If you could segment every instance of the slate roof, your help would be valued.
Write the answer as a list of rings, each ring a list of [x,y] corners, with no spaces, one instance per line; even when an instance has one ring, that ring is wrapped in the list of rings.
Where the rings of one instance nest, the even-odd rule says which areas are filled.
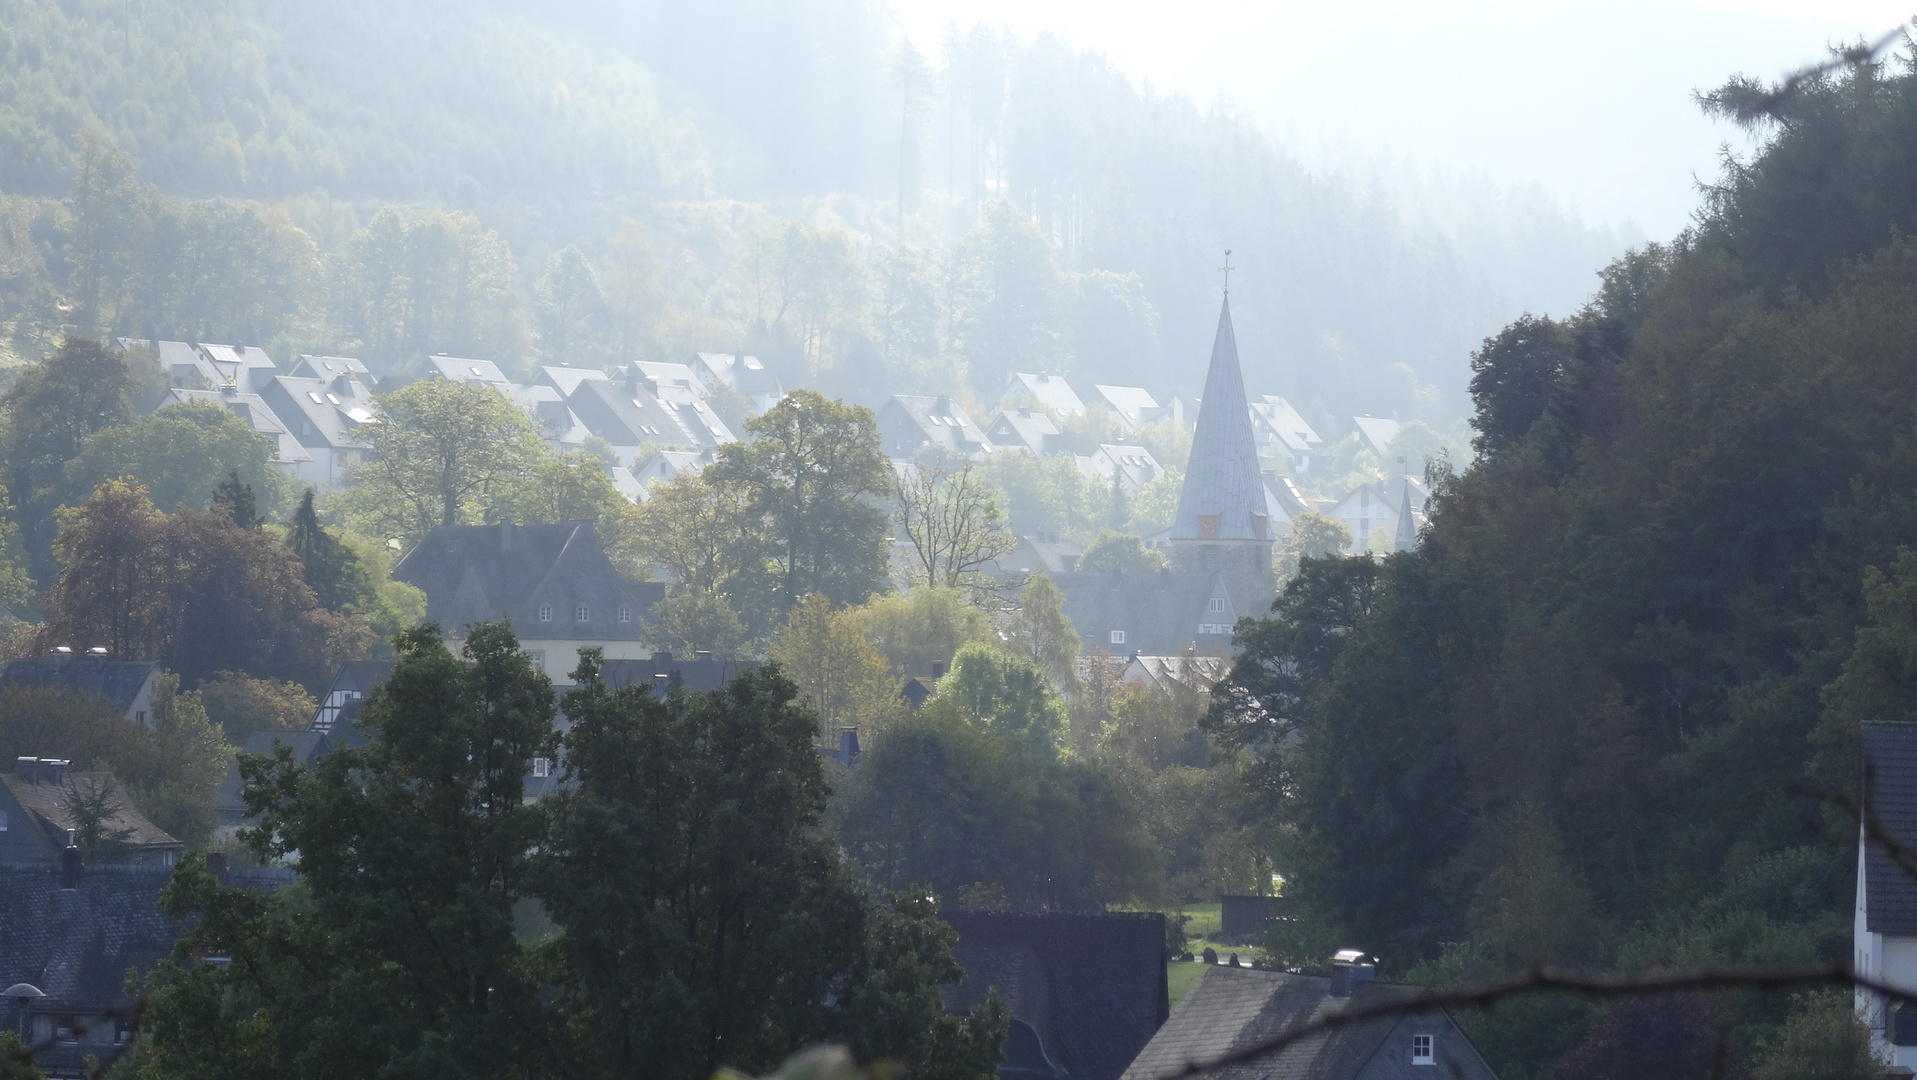
[[[1171,684],[1187,685],[1206,693],[1229,675],[1230,661],[1222,656],[1180,654],[1176,655],[1131,655],[1121,673],[1121,679],[1128,684],[1165,687]]]
[[[698,352],[689,367],[707,384],[722,383],[744,396],[756,399],[777,399],[785,394],[781,382],[758,358],[741,354]]]
[[[1861,725],[1861,769],[1870,807],[1893,836],[1906,845],[1917,846],[1917,724],[1892,722],[1869,722]],[[1880,844],[1865,844],[1863,861],[1866,932],[1905,936],[1917,935],[1917,881],[1902,870]]]
[[[275,449],[274,463],[293,464],[312,461],[312,457],[279,419],[277,415],[259,394],[240,392],[235,388],[209,390],[175,387],[169,389],[154,410],[193,401],[209,401],[224,407],[250,426],[256,432],[273,442]]]
[[[1048,414],[1023,408],[1002,411],[990,421],[985,430],[987,439],[995,446],[1003,448],[1021,447],[1039,456],[1045,456],[1059,448],[1061,432]]]
[[[1022,576],[1035,572],[1043,572],[1055,577],[1059,574],[1073,571],[1082,552],[1081,546],[1058,538],[1056,532],[1037,535],[1020,535],[1014,550],[985,567],[986,572],[1002,576]]]
[[[697,472],[716,461],[716,456],[710,447],[700,451],[682,450],[662,450],[657,452],[633,470],[633,477],[642,485],[658,482],[666,482],[683,472]]]
[[[348,374],[328,380],[278,376],[260,391],[262,397],[301,445],[310,448],[365,449],[369,446],[359,429],[377,419],[377,408],[370,389]]]
[[[92,656],[76,656],[69,658],[56,657],[16,659],[8,662],[4,670],[0,670],[0,689],[12,686],[52,686],[101,699],[116,712],[123,713],[132,708],[143,690],[159,669],[157,661],[117,660]]]
[[[551,386],[560,392],[564,397],[570,397],[580,384],[588,380],[613,381],[605,372],[594,368],[574,368],[562,365],[541,367],[534,384]]]
[[[1158,402],[1144,388],[1095,384],[1096,395],[1126,422],[1133,424],[1149,421],[1160,409]],[[1205,400],[1209,401],[1209,383]]]
[[[960,405],[948,395],[893,395],[877,412],[877,424],[885,454],[896,459],[909,457],[922,446],[931,444],[951,453],[967,456],[981,455],[992,450],[991,441]]]
[[[277,367],[268,354],[256,347],[201,343],[198,347],[207,362],[217,374],[216,385],[232,385],[244,390],[256,392],[268,380],[277,374]]]
[[[521,639],[639,640],[651,603],[664,595],[662,584],[628,582],[617,572],[596,541],[589,520],[555,524],[521,525],[437,526],[395,566],[391,577],[422,589],[427,595],[427,617],[453,633],[473,622],[510,617]],[[629,621],[620,622],[617,613],[622,606],[631,608]],[[587,606],[587,621],[575,620],[578,606]],[[538,618],[542,606],[548,608],[546,620]]]
[[[1107,464],[1099,472],[1109,477],[1113,469],[1124,477],[1124,485],[1129,490],[1133,490],[1155,478],[1165,470],[1146,447],[1135,445],[1100,444],[1097,457]]]
[[[633,685],[657,686],[656,676],[665,675],[667,687],[682,686],[699,691],[708,691],[720,687],[740,673],[757,670],[759,662],[715,658],[701,654],[690,660],[675,659],[668,653],[655,653],[650,658],[605,660],[602,665],[601,676],[610,687],[617,688]]]
[[[706,389],[689,365],[679,363],[636,361],[632,366],[650,384],[656,393],[663,387],[675,386],[702,393]]]
[[[512,382],[497,364],[491,361],[452,357],[440,354],[428,358],[428,365],[434,375],[453,382],[500,385]]]
[[[518,407],[535,425],[542,440],[565,451],[576,450],[590,432],[568,405],[565,398],[557,389],[547,385],[491,384]]]
[[[1153,1039],[1124,1072],[1124,1080],[1150,1080],[1171,1074],[1192,1062],[1211,1059],[1231,1049],[1265,1039],[1352,1002],[1367,1003],[1413,992],[1411,987],[1362,982],[1349,999],[1330,997],[1331,979],[1214,965],[1206,970]],[[1441,1010],[1427,1010],[1324,1029],[1275,1053],[1200,1075],[1221,1080],[1428,1080],[1456,1077],[1465,1080],[1496,1080],[1493,1073],[1464,1036]],[[1413,1034],[1433,1035],[1435,1061],[1429,1065],[1413,1065],[1411,1055]]]
[[[1222,574],[1215,571],[1162,571],[1150,572],[1075,572],[1050,575],[1064,596],[1063,610],[1086,647],[1099,646],[1114,652],[1165,656],[1181,654],[1188,644],[1205,651],[1230,648],[1230,627],[1238,615]],[[1215,596],[1224,598],[1223,612],[1210,611],[1210,599]],[[1223,630],[1200,634],[1202,626],[1220,626]],[[1112,631],[1122,631],[1123,641],[1112,641]]]
[[[1354,422],[1363,440],[1382,460],[1385,456],[1390,443],[1395,439],[1401,426],[1398,420],[1364,416],[1354,417]]]
[[[1116,1080],[1168,1016],[1163,916],[1156,913],[1018,913],[943,911],[939,916],[958,932],[953,956],[968,974],[961,984],[941,990],[947,1011],[961,1012],[984,1000],[989,989],[997,986],[1013,1017],[1036,1033],[1046,1057],[1074,1080]],[[1008,1057],[1015,1048],[1015,1040],[1008,1040]]]
[[[276,745],[286,745],[292,752],[294,760],[303,765],[309,765],[333,746],[326,732],[308,729],[304,731],[288,731],[272,730],[256,732],[249,736],[240,751],[241,755],[274,755]],[[216,793],[215,812],[227,824],[236,824],[244,820],[246,807],[242,794],[243,783],[238,767],[237,754]]]
[[[647,444],[696,450],[732,440],[729,430],[721,437],[703,423],[704,418],[684,409],[671,409],[645,388],[636,384],[590,379],[582,381],[566,400],[572,410],[592,433],[619,447],[636,447]],[[689,425],[680,418],[682,410],[701,422]]]
[[[288,374],[297,377],[322,379],[329,381],[343,375],[355,377],[370,387],[377,387],[378,380],[363,362],[355,358],[301,354]]]
[[[1197,422],[1189,463],[1170,535],[1173,540],[1218,539],[1273,539],[1269,516],[1227,298],[1222,306],[1203,397],[1204,407]],[[1215,519],[1215,537],[1201,537],[1200,518]]]
[[[65,847],[67,831],[77,828],[78,824],[68,805],[69,798],[76,794],[83,797],[98,794],[111,785],[114,795],[111,812],[102,823],[109,831],[124,834],[124,843],[137,848],[182,848],[182,843],[148,820],[131,801],[122,785],[113,782],[109,772],[79,772],[67,769],[58,784],[43,778],[37,782],[12,773],[0,775],[0,781],[18,805],[36,819],[52,850]]]
[[[1273,395],[1263,395],[1249,403],[1255,428],[1266,437],[1263,441],[1276,442],[1291,454],[1308,453],[1323,446],[1324,441],[1285,398]]]
[[[1021,392],[1027,394],[1046,410],[1065,416],[1083,415],[1086,411],[1085,404],[1062,376],[1044,373],[1015,373],[1001,399],[1013,397]]]

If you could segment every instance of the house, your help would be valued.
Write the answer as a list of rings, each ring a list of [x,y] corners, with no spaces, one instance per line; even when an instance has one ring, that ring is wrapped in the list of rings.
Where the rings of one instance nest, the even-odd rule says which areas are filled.
[[[344,375],[357,379],[368,387],[376,389],[379,381],[362,361],[355,358],[301,354],[288,374],[295,377],[319,379],[329,381]]]
[[[615,381],[603,371],[593,368],[575,368],[565,365],[541,367],[534,381],[535,385],[551,386],[564,397],[569,398],[581,383],[590,380]]]
[[[610,687],[617,688],[633,685],[644,685],[671,689],[683,686],[694,691],[707,691],[719,688],[741,673],[757,670],[759,662],[715,658],[711,652],[699,651],[689,660],[675,659],[670,652],[655,651],[642,658],[607,659],[601,667],[601,677]]]
[[[591,433],[572,410],[558,390],[546,385],[492,384],[501,393],[514,403],[532,421],[542,443],[557,453],[576,452]]]
[[[1353,535],[1353,551],[1364,552],[1382,543],[1390,550],[1396,550],[1407,528],[1414,547],[1417,527],[1422,524],[1421,510],[1428,490],[1421,480],[1401,474],[1394,483],[1387,481],[1368,482],[1355,488],[1329,510],[1328,515],[1344,523]],[[1408,510],[1413,516],[1409,523],[1402,521],[1402,516]]]
[[[377,684],[390,676],[395,666],[392,661],[361,660],[344,663],[331,685],[321,697],[314,714],[307,727],[308,732],[329,735],[333,743],[343,743],[352,729],[351,724],[364,700]]]
[[[1364,445],[1375,453],[1380,461],[1389,464],[1389,446],[1396,438],[1401,426],[1398,420],[1378,418],[1367,416],[1354,417],[1354,423]]]
[[[1148,449],[1141,446],[1130,445],[1100,444],[1096,453],[1079,459],[1081,469],[1110,483],[1115,477],[1126,494],[1135,493],[1140,487],[1161,475],[1165,471]]]
[[[1023,408],[1003,410],[988,423],[985,437],[996,448],[1022,448],[1039,457],[1044,457],[1064,449],[1064,438],[1051,417],[1044,412]]]
[[[1230,674],[1230,661],[1222,656],[1189,652],[1176,655],[1151,655],[1133,654],[1126,661],[1118,676],[1122,684],[1168,691],[1177,688],[1207,693]]]
[[[101,829],[123,848],[125,861],[141,865],[172,866],[185,845],[145,818],[107,771],[85,772],[71,770],[69,760],[26,756],[18,758],[16,772],[0,776],[0,863],[58,863],[89,815],[97,816]]]
[[[910,676],[901,681],[900,697],[908,707],[915,710],[921,707],[936,692],[938,676],[931,677],[919,676]]]
[[[944,910],[939,916],[958,933],[953,956],[967,974],[962,983],[941,990],[947,1012],[964,1013],[996,989],[1012,1019],[998,1076],[1023,1080],[1117,1080],[1167,1019],[1169,998],[1166,980],[1164,916],[1156,913],[1012,913]]]
[[[159,665],[156,661],[111,660],[102,652],[77,655],[61,646],[52,657],[16,659],[8,662],[0,674],[0,689],[15,687],[53,687],[99,699],[113,711],[143,725],[148,723]]]
[[[1209,966],[1150,1042],[1123,1073],[1124,1080],[1155,1080],[1277,1035],[1353,1004],[1363,1005],[1414,995],[1415,988],[1371,981],[1371,966],[1347,951],[1328,978],[1223,966]],[[1323,1028],[1274,1052],[1196,1075],[1211,1080],[1256,1080],[1292,1076],[1314,1080],[1451,1080],[1496,1080],[1495,1074],[1445,1010],[1426,1007]]]
[[[923,447],[932,446],[951,454],[966,457],[982,457],[994,447],[983,431],[950,396],[941,394],[936,396],[894,395],[879,409],[876,419],[884,453],[894,460],[908,459]]]
[[[215,814],[218,819],[217,828],[224,835],[239,827],[247,820],[246,805],[243,796],[243,780],[238,767],[238,756],[251,755],[274,756],[279,746],[286,746],[292,753],[294,761],[302,766],[309,767],[322,755],[332,748],[333,744],[327,733],[308,729],[303,731],[260,730],[249,736],[234,759],[216,792],[215,801]]]
[[[293,468],[294,478],[321,491],[339,486],[351,467],[365,460],[371,452],[365,429],[378,420],[378,408],[370,388],[348,371],[329,380],[278,375],[262,388],[260,396],[312,459]]]
[[[635,361],[631,366],[656,395],[675,390],[703,397],[710,391],[688,364],[661,362]]]
[[[1297,474],[1309,473],[1314,455],[1322,452],[1324,441],[1287,400],[1280,396],[1264,395],[1249,402],[1256,441],[1260,458],[1280,458]]]
[[[232,385],[213,390],[174,387],[166,390],[154,407],[154,411],[192,401],[208,401],[227,409],[274,445],[275,453],[272,462],[283,471],[296,475],[303,468],[310,468],[313,458],[260,395],[241,391]]]
[[[605,379],[583,379],[565,401],[589,431],[608,442],[623,461],[632,464],[642,446],[698,451],[735,439],[714,414],[708,420],[709,407],[698,409],[669,407],[644,387],[636,376],[631,376],[623,383]]]
[[[651,605],[664,596],[664,586],[654,582],[631,582],[622,577],[599,546],[589,520],[556,524],[437,526],[393,568],[392,578],[419,587],[427,597],[426,617],[456,635],[471,623],[510,618],[524,650],[557,683],[569,683],[580,647],[599,647],[608,659],[650,658],[652,651],[640,642]]]
[[[684,472],[698,473],[717,459],[712,447],[697,451],[675,450],[662,450],[655,453],[643,463],[635,467],[632,473],[635,480],[643,486],[667,482]]]
[[[256,392],[269,380],[278,374],[276,365],[264,350],[254,347],[200,343],[198,350],[214,373],[214,387],[231,386],[247,391]]]
[[[1192,448],[1168,542],[1174,566],[1180,570],[1224,573],[1234,595],[1252,609],[1260,608],[1276,590],[1271,561],[1278,532],[1270,496],[1262,476],[1227,297],[1222,304]]]
[[[716,386],[723,385],[745,398],[754,413],[761,413],[769,409],[785,396],[785,391],[778,377],[754,357],[741,354],[699,352],[687,366],[710,393]]]
[[[1858,973],[1883,983],[1917,992],[1917,879],[1901,867],[1882,843],[1870,842],[1860,823],[1853,928],[1853,965]],[[1917,723],[1868,722],[1861,725],[1860,772],[1867,806],[1893,838],[1907,847],[1917,845]],[[1883,996],[1860,988],[1855,991],[1855,1011],[1869,1029],[1872,1047],[1878,1060],[1906,1075],[1917,1066],[1917,1007],[1909,1003],[1888,1006]]]
[[[1003,579],[1021,581],[1032,573],[1041,572],[1053,576],[1074,571],[1082,551],[1081,546],[1061,539],[1057,532],[1020,535],[1014,550],[982,568],[988,574]]]
[[[1052,580],[1064,595],[1062,609],[1087,648],[1098,646],[1113,654],[1177,656],[1190,647],[1203,653],[1223,655],[1230,647],[1232,627],[1241,613],[1221,572],[1163,570],[1154,572],[1094,571],[1052,574]]]
[[[1095,384],[1094,401],[1103,403],[1128,426],[1151,422],[1159,416],[1161,407],[1152,395],[1143,388]]]
[[[0,1028],[18,1033],[35,1048],[33,1067],[56,1080],[94,1075],[85,1059],[93,1055],[105,1065],[132,1043],[135,1004],[126,993],[129,968],[148,975],[171,950],[182,926],[160,912],[158,895],[171,879],[172,869],[158,866],[86,866],[76,860],[65,866],[0,864],[0,939],[8,944],[0,953],[0,985],[28,984],[45,996],[0,998]],[[295,879],[292,869],[226,868],[216,855],[208,860],[224,883],[273,891]]]
[[[495,362],[451,357],[440,354],[428,358],[429,377],[435,377],[454,382],[496,386],[508,385],[511,381]]]
[[[1009,412],[1019,407],[1035,404],[1044,412],[1060,417],[1083,416],[1086,411],[1085,404],[1062,376],[1043,373],[1036,374],[1016,373],[1001,396],[1001,409]]]

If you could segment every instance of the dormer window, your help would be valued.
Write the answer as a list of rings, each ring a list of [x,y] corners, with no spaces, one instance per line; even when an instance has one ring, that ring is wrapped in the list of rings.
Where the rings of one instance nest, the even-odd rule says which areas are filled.
[[[582,603],[575,608],[575,620],[582,623],[590,620],[590,610],[589,605]]]
[[[632,622],[632,610],[630,606],[621,604],[617,610],[617,622],[624,624]]]
[[[551,769],[551,760],[545,757],[533,757],[532,762],[532,777],[537,778],[544,778],[549,777]]]
[[[1420,1033],[1412,1035],[1411,1063],[1415,1065],[1435,1065],[1435,1058],[1434,1049],[1435,1037],[1431,1034]]]
[[[549,623],[553,621],[553,608],[551,604],[540,604],[538,608],[538,620],[543,623]]]
[[[1121,645],[1125,644],[1126,638],[1126,632],[1123,630],[1111,630],[1109,637],[1109,643],[1115,645]]]

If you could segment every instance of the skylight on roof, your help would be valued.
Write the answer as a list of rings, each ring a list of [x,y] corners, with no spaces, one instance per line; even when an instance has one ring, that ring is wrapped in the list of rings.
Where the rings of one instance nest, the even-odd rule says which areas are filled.
[[[471,373],[475,376],[483,376],[484,372],[480,365],[471,365]]]
[[[343,403],[341,401],[336,395],[331,393],[327,393],[326,397],[331,404],[337,407]]]
[[[316,404],[324,404],[323,400],[318,392],[308,391],[308,395],[312,402]]]

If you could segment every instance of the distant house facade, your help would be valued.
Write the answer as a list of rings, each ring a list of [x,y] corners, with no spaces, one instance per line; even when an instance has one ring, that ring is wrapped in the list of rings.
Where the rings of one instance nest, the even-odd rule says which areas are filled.
[[[371,389],[349,370],[329,380],[276,375],[260,390],[260,396],[311,458],[291,471],[298,480],[321,491],[341,486],[351,468],[367,459],[372,451],[364,429],[377,421],[378,409]]]
[[[649,659],[652,651],[640,642],[652,604],[663,597],[663,584],[629,581],[619,574],[596,541],[590,521],[544,525],[438,526],[395,566],[392,578],[419,587],[427,596],[426,616],[455,634],[471,623],[510,618],[524,650],[556,683],[569,682],[579,648],[598,647],[608,659]]]
[[[1052,579],[1064,596],[1063,611],[1087,648],[1097,647],[1112,655],[1180,656],[1188,647],[1204,654],[1224,655],[1230,648],[1232,627],[1241,612],[1224,575],[1218,572],[1164,570],[1152,572],[1093,571],[1052,574]]]
[[[1871,842],[1859,825],[1852,962],[1859,974],[1917,993],[1917,882],[1881,844]],[[1861,724],[1861,773],[1868,806],[1893,838],[1907,846],[1917,845],[1917,723],[1878,722]],[[1869,1028],[1873,1051],[1880,1062],[1894,1069],[1917,1070],[1917,1006],[1907,1003],[1892,1005],[1874,991],[1855,990],[1856,1013]]]
[[[1349,1004],[1369,1005],[1411,995],[1416,988],[1371,982],[1369,965],[1343,960],[1330,978],[1221,966],[1210,966],[1124,1073],[1123,1080],[1155,1080],[1265,1040]],[[1215,1071],[1201,1070],[1193,1075],[1210,1078],[1293,1077],[1312,1080],[1497,1080],[1494,1072],[1447,1012],[1419,1008],[1321,1029],[1281,1049]]]
[[[1346,525],[1353,537],[1353,551],[1397,550],[1401,532],[1408,529],[1415,542],[1416,528],[1422,524],[1422,510],[1427,490],[1420,480],[1400,473],[1390,481],[1375,481],[1359,485],[1329,510],[1328,514]],[[1401,521],[1407,511],[1413,516],[1409,522]]]
[[[161,669],[156,661],[118,660],[90,653],[57,652],[52,657],[13,659],[0,672],[0,690],[12,687],[54,687],[98,699],[112,710],[139,724],[149,724],[156,681]]]
[[[952,954],[967,974],[962,984],[941,990],[947,1011],[962,1014],[996,990],[1011,1015],[999,1076],[1011,1080],[1117,1080],[1165,1021],[1170,1009],[1166,979],[1164,917],[1156,913],[1020,913],[944,911],[939,916],[958,933]]]
[[[1249,402],[1259,453],[1262,458],[1281,460],[1296,473],[1302,475],[1310,472],[1315,458],[1323,449],[1325,442],[1284,397],[1264,395]]]
[[[1085,403],[1062,376],[1046,373],[1015,373],[1001,397],[1000,408],[1005,411],[1036,411],[1062,418],[1082,416],[1086,411]]]
[[[993,449],[991,441],[960,405],[949,396],[894,395],[877,410],[876,421],[884,453],[893,460],[908,460],[923,448],[932,447],[953,455],[972,458],[982,457]]]
[[[0,863],[58,863],[68,849],[73,848],[86,818],[97,817],[101,830],[119,851],[116,861],[158,866],[173,866],[185,845],[146,819],[108,772],[75,772],[67,759],[20,757],[14,772],[0,776]]]
[[[1051,416],[1043,411],[1025,408],[1003,410],[991,420],[986,428],[986,438],[997,448],[1021,448],[1041,458],[1064,449],[1065,444],[1062,434]]]

